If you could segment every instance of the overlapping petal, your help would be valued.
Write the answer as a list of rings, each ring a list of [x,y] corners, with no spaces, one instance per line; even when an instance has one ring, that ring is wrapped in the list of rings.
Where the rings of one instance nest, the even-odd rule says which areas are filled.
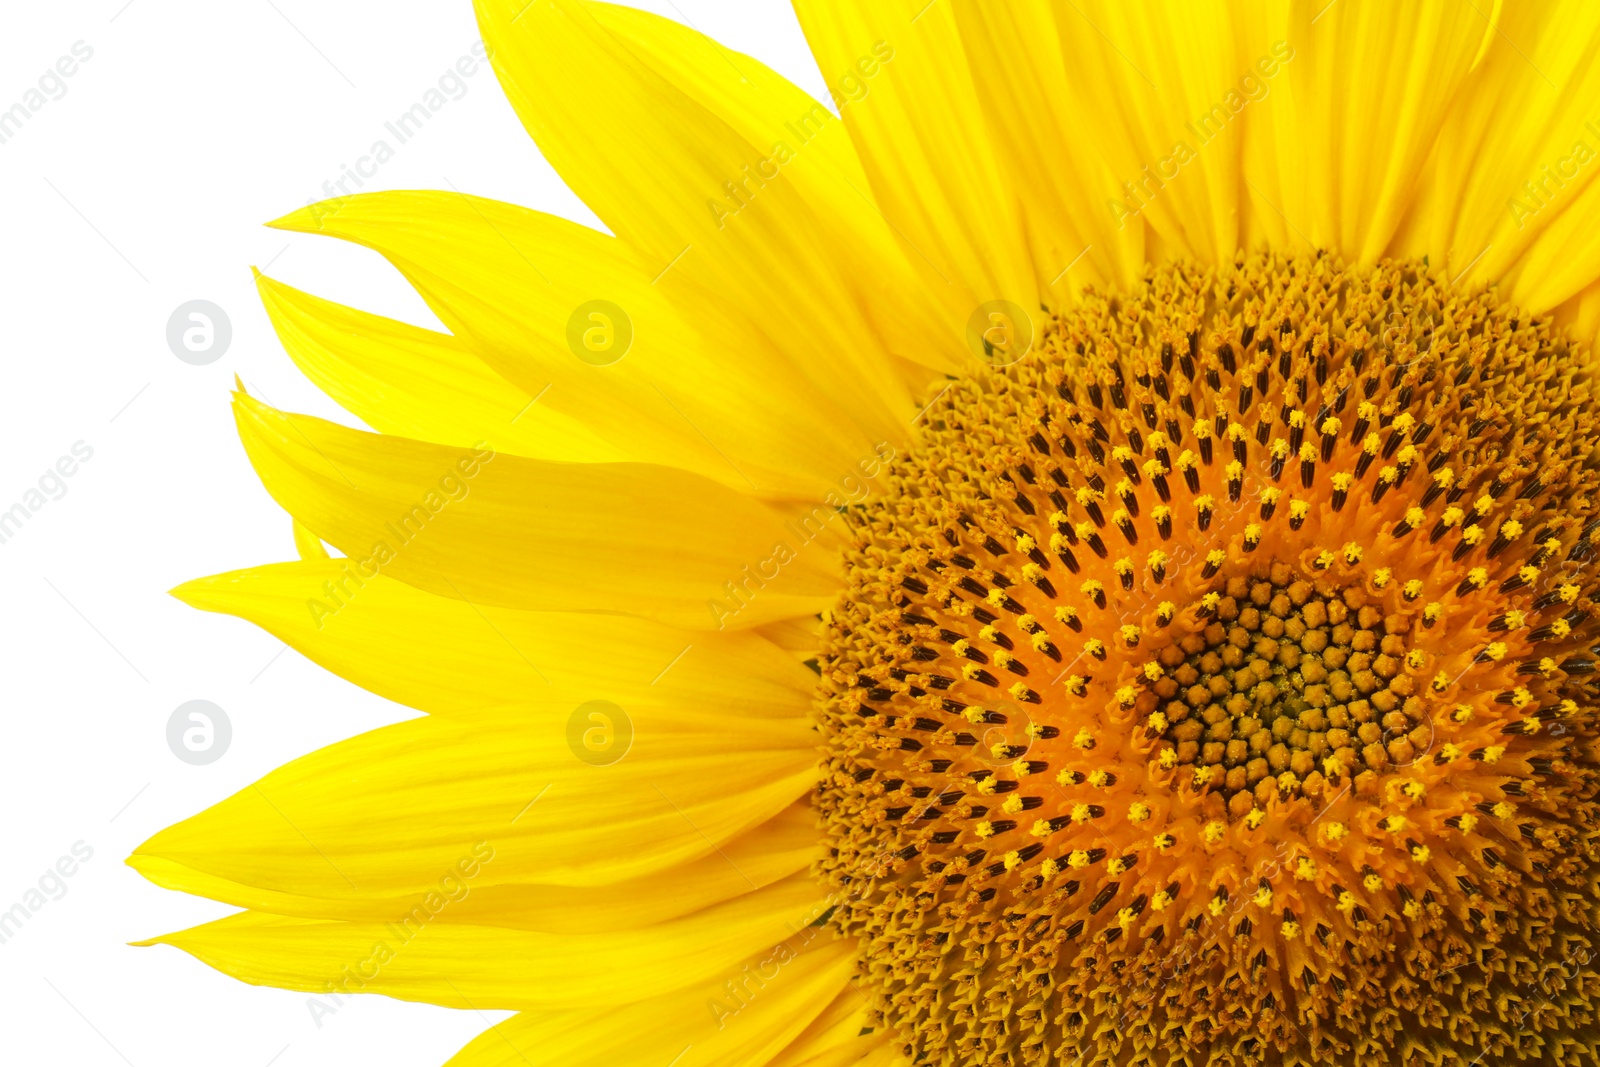
[[[1507,3],[1478,67],[1440,135],[1424,203],[1411,244],[1434,254],[1449,277],[1464,283],[1500,281],[1514,297],[1539,313],[1572,299],[1600,275],[1600,247],[1592,221],[1600,204],[1600,188],[1593,179],[1600,170],[1600,113],[1592,105],[1600,80],[1600,10],[1589,4]]]
[[[221,971],[246,982],[317,993],[366,992],[460,1008],[541,1011],[593,1010],[595,1004],[626,1005],[700,984],[740,976],[740,962],[804,928],[821,914],[820,895],[807,875],[801,874],[687,917],[645,929],[544,933],[439,921],[347,922],[294,918],[249,911],[140,943],[174,945]]]
[[[240,394],[234,407],[245,449],[268,491],[295,519],[357,563],[362,574],[381,573],[428,591],[479,606],[632,614],[692,629],[746,626],[816,611],[827,605],[837,587],[825,528],[807,551],[788,525],[797,518],[683,469],[645,464],[560,464],[496,454],[491,444],[464,449],[362,433],[314,418],[287,415]],[[737,614],[719,614],[715,605],[733,600],[736,589],[745,587],[750,599]]]
[[[833,1051],[819,1031],[827,1031],[841,1001],[860,1003],[861,995],[848,985],[855,945],[803,934],[756,956],[724,979],[684,989],[667,996],[617,1007],[609,1005],[562,1013],[525,1013],[492,1027],[451,1060],[449,1067],[522,1067],[532,1055],[557,1060],[572,1067],[659,1067],[664,1053],[680,1067],[759,1067],[766,1064],[809,1064],[808,1053]],[[844,1049],[852,1057],[831,1062],[855,1063],[882,1045],[882,1038],[862,1037],[859,1026]]]
[[[380,433],[463,447],[492,439],[502,451],[531,458],[577,462],[618,462],[634,456],[601,438],[581,420],[562,413],[495,372],[459,338],[335,304],[263,276],[257,276],[258,291],[284,348],[305,375],[339,404]],[[686,465],[704,458],[687,449],[681,456]],[[706,464],[714,477],[719,468]]]
[[[356,334],[347,327],[353,311],[268,289],[268,305],[289,347],[323,349],[299,356],[336,370],[339,364],[398,366],[414,379],[415,348],[423,340],[436,347],[460,345],[557,418],[518,428],[534,411],[504,417],[504,398],[474,416],[515,452],[530,433],[543,443],[572,424],[582,425],[582,436],[539,445],[540,455],[600,460],[615,457],[681,466],[746,493],[818,500],[882,443],[904,443],[915,412],[901,383],[888,398],[855,373],[823,372],[814,352],[797,359],[781,351],[762,321],[732,301],[673,292],[661,265],[625,242],[568,221],[500,202],[446,192],[388,192],[358,195],[301,209],[273,223],[279,228],[336,237],[378,250],[408,279],[457,339],[448,343],[396,325]],[[589,324],[612,333],[596,337],[603,351],[585,348]],[[359,381],[333,388],[337,400],[361,387]],[[848,352],[867,352],[870,338],[858,338]],[[598,300],[607,321],[589,319]],[[395,333],[409,351],[395,352]]]
[[[879,204],[944,309],[947,329],[958,333],[979,304],[1004,298],[1030,310],[1038,306],[1044,288],[1029,249],[1017,187],[994,151],[951,4],[902,3],[895,0],[796,0],[795,7],[825,80],[835,85],[863,84],[865,91],[841,111]]]
[[[570,708],[587,699],[608,699],[627,707],[673,705],[749,717],[801,717],[807,712],[814,675],[791,654],[759,634],[731,629],[721,632],[686,631],[637,618],[591,613],[529,612],[434,595],[382,574],[361,573],[350,559],[326,557],[264,566],[191,581],[173,592],[191,606],[238,616],[258,625],[330,671],[391,700],[435,714],[464,715],[482,708],[521,702]]]
[[[490,876],[469,848],[449,870],[429,871],[420,866],[428,862],[423,850],[395,852],[383,880],[339,896],[315,895],[317,890],[272,877],[274,885],[249,884],[187,864],[199,861],[260,882],[258,869],[200,860],[167,858],[168,850],[178,855],[208,828],[190,828],[184,835],[159,835],[129,858],[130,865],[155,884],[268,914],[359,922],[447,912],[448,921],[555,933],[588,929],[640,929],[687,915],[767,886],[806,869],[819,852],[814,814],[806,801],[797,801],[775,816],[719,844],[713,852],[631,878],[599,885],[567,886],[526,880],[540,873],[532,868],[510,869],[504,864]],[[427,892],[399,890],[426,877],[435,878]],[[419,865],[409,883],[402,874],[407,863]],[[291,874],[308,857],[289,862]],[[249,832],[249,825],[234,825],[236,832]],[[642,803],[659,802],[649,796]]]
[[[237,886],[308,899],[294,912],[317,914],[311,900],[385,903],[421,898],[477,858],[482,868],[475,885],[603,886],[639,878],[706,857],[731,840],[771,820],[804,795],[816,777],[813,734],[803,719],[740,720],[700,711],[637,707],[577,722],[541,709],[509,709],[458,720],[427,716],[381,728],[301,757],[194,817],[155,834],[135,851]],[[615,730],[622,757],[604,763],[582,759],[587,729]],[[597,736],[588,747],[609,756],[608,738]]]
[[[626,41],[604,27],[588,5],[572,0],[550,0],[532,5],[513,0],[478,0],[479,23],[505,92],[547,159],[616,235],[660,272],[653,282],[686,310],[712,301],[751,322],[783,348],[799,371],[820,388],[851,387],[863,423],[880,435],[900,427],[909,416],[910,396],[866,308],[872,301],[892,299],[892,290],[875,291],[869,278],[849,274],[847,220],[828,216],[825,205],[811,203],[769,155],[771,146],[753,144],[730,123],[636,56]]]

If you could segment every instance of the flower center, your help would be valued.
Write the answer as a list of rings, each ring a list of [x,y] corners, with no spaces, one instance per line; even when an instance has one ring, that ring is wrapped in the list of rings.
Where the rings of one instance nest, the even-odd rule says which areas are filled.
[[[825,619],[817,716],[826,755],[817,801],[830,848],[819,872],[832,890],[832,923],[862,943],[862,971],[878,1009],[918,1062],[1133,1064],[1574,1062],[1593,1045],[1595,833],[1600,772],[1592,679],[1600,639],[1593,616],[1597,420],[1582,354],[1546,321],[1528,321],[1487,294],[1455,294],[1412,263],[1344,271],[1326,259],[1257,257],[1219,275],[1166,267],[1128,297],[1095,297],[1049,321],[1024,360],[952,382],[922,417],[920,446],[890,471],[885,497],[849,511],[848,591]]]
[[[1405,618],[1387,620],[1359,583],[1319,588],[1278,562],[1258,578],[1236,577],[1228,580],[1205,625],[1166,644],[1154,658],[1161,675],[1149,679],[1166,723],[1157,757],[1191,774],[1194,787],[1221,789],[1232,815],[1239,818],[1278,795],[1299,795],[1310,776],[1341,779],[1408,765],[1431,744],[1433,731],[1414,695],[1417,685],[1404,666],[1425,657],[1409,651]]]

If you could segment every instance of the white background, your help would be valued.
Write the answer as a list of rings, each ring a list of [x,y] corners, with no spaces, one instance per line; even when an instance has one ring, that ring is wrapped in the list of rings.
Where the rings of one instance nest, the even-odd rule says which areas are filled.
[[[261,224],[303,205],[386,134],[382,125],[412,107],[479,38],[469,0],[399,3],[370,0],[96,0],[88,3],[12,5],[0,43],[0,112],[18,102],[79,41],[94,53],[0,150],[0,304],[5,382],[0,391],[0,512],[17,503],[80,440],[94,453],[0,550],[0,802],[0,913],[21,901],[78,841],[94,853],[0,950],[0,1062],[155,1065],[441,1064],[492,1018],[365,995],[316,1025],[304,994],[245,986],[168,947],[135,949],[125,943],[210,920],[232,909],[155,888],[121,862],[142,840],[307,751],[411,714],[324,673],[274,638],[234,618],[192,611],[164,593],[185,579],[294,557],[290,522],[256,483],[233,431],[228,398],[235,374],[272,405],[354,423],[298,375],[276,341],[250,281],[252,263],[299,289],[438,329],[426,307],[377,255],[341,242],[265,229]],[[537,153],[485,66],[367,184],[367,188],[457,188],[598,224]],[[639,3],[750,53],[826,100],[793,15],[779,0],[663,0]],[[233,742],[217,763],[190,767],[168,749],[164,732],[173,709],[192,698],[213,701],[232,719]],[[177,360],[166,344],[166,322],[176,307],[196,298],[217,303],[232,320],[232,345],[218,362],[196,367]]]

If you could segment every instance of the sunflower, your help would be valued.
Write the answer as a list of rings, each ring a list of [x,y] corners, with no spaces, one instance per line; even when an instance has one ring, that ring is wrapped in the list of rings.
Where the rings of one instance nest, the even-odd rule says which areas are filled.
[[[835,109],[683,26],[621,7],[564,0],[479,0],[478,16],[496,72],[530,134],[612,233],[459,193],[371,192],[313,205],[274,224],[366,244],[404,273],[450,333],[384,320],[258,277],[261,297],[290,357],[374,434],[234,399],[248,459],[292,522],[299,558],[184,584],[183,601],[250,620],[344,678],[426,714],[314,752],[142,845],[128,862],[155,883],[242,907],[237,915],[157,939],[245,981],[304,991],[314,1019],[361,992],[514,1015],[466,1046],[452,1064],[1437,1065],[1600,1063],[1596,557],[1600,480],[1589,346],[1600,322],[1596,94],[1600,11],[1594,4],[1285,2],[1195,5],[796,0]]]

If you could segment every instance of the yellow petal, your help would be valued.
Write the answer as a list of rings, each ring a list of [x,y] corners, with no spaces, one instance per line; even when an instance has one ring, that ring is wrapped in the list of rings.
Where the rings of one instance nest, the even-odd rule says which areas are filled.
[[[741,627],[822,610],[837,588],[834,557],[823,539],[799,549],[782,513],[689,472],[640,464],[558,464],[493,453],[491,447],[460,449],[362,433],[314,418],[286,415],[241,394],[234,405],[245,449],[269,493],[298,521],[351,558],[362,576],[377,572],[473,606],[621,612],[690,628]],[[747,606],[734,614],[732,594],[754,573]]]
[[[1015,189],[1001,163],[978,101],[951,3],[913,4],[882,0],[797,0],[795,8],[824,78],[832,87],[864,82],[867,90],[841,110],[878,202],[945,309],[947,329],[961,332],[980,303],[1005,298],[1030,311],[1039,306],[1043,291],[1040,274],[1054,264],[1036,266],[1029,252]]]
[[[1600,88],[1600,8],[1584,3],[1507,4],[1485,54],[1441,134],[1428,191],[1430,224],[1421,236],[1448,277],[1464,282],[1499,282],[1507,295],[1540,314],[1571,298],[1600,276],[1600,242],[1592,222],[1600,200],[1600,124],[1591,104]]]
[[[429,921],[361,923],[300,919],[250,911],[139,943],[174,945],[221,971],[246,982],[314,993],[372,993],[460,1008],[556,1011],[632,1003],[737,973],[740,961],[807,926],[820,912],[820,891],[807,874],[801,874],[687,917],[642,930],[547,933],[460,924],[450,921],[448,900]]]
[[[769,1062],[768,1067],[848,1067],[891,1044],[898,1045],[892,1032],[884,1028],[866,993],[851,982],[816,1019],[781,1052]]]
[[[744,720],[695,712],[637,706],[576,709],[510,709],[462,720],[423,717],[378,729],[301,757],[199,814],[158,833],[135,850],[225,881],[281,894],[338,902],[414,900],[437,890],[440,879],[478,861],[477,885],[597,886],[626,881],[697,860],[786,810],[817,778],[814,734],[805,719]]]
[[[1423,164],[1489,33],[1489,5],[1440,0],[1391,5],[1295,0],[1285,19],[1271,18],[1270,37],[1294,51],[1287,65],[1287,86],[1276,87],[1261,105],[1272,115],[1277,195],[1247,167],[1253,211],[1266,220],[1283,218],[1282,246],[1336,251],[1349,261],[1374,261],[1388,249],[1418,192]]]
[[[1600,349],[1600,280],[1596,280],[1558,310],[1557,320],[1567,327],[1582,342],[1589,345],[1592,350]]]
[[[761,326],[813,383],[857,390],[856,418],[878,436],[896,431],[915,409],[864,309],[874,297],[875,278],[850,272],[834,253],[849,238],[843,220],[826,218],[783,173],[783,160],[770,158],[771,145],[753,145],[726,122],[636,58],[627,44],[601,26],[578,0],[477,0],[479,23],[504,91],[546,158],[616,235],[656,265],[658,285],[684,308],[701,307],[704,293]]]
[[[278,228],[339,237],[377,250],[402,272],[461,343],[503,377],[565,423],[575,422],[628,458],[684,467],[742,490],[816,500],[873,453],[878,442],[904,442],[914,408],[890,414],[854,369],[836,368],[826,379],[814,372],[819,360],[790,358],[762,331],[762,318],[740,315],[727,304],[696,295],[685,309],[676,305],[660,269],[619,240],[564,220],[491,200],[440,192],[389,192],[358,195],[308,207],[274,222]],[[590,352],[590,334],[615,349]]]
[[[466,878],[461,868],[439,876],[428,894],[386,896],[375,894],[334,898],[307,895],[291,885],[282,890],[244,884],[142,850],[129,857],[128,864],[156,885],[257,911],[306,918],[381,922],[412,914],[436,892],[439,898],[450,899],[449,920],[472,925],[547,931],[639,929],[684,916],[763,887],[808,868],[821,849],[814,811],[807,799],[791,805],[779,815],[720,845],[714,853],[637,878],[603,885],[581,887],[489,881],[487,867],[477,864],[481,877]]]
[[[314,561],[325,560],[330,558],[326,548],[312,532],[296,521],[293,525],[293,535],[296,548],[301,560]]]
[[[553,410],[497,374],[455,337],[341,306],[300,291],[265,276],[257,276],[258,291],[282,345],[307,377],[349,412],[382,433],[459,446],[493,438],[504,451],[533,458],[572,461],[618,461],[631,457],[597,437],[579,420]]]
[[[1244,126],[1259,116],[1241,82],[1264,94],[1268,85],[1252,68],[1259,56],[1271,62],[1270,41],[1238,42],[1232,22],[1233,5],[1216,0],[1172,6],[1087,1],[1061,9],[1055,28],[1067,72],[1069,107],[1080,117],[1079,137],[1112,171],[1093,202],[1124,227],[1143,221],[1151,227],[1164,254],[1209,263],[1231,263],[1238,245],[1240,225],[1240,160]]]
[[[731,969],[723,982],[715,980],[659,998],[615,1007],[609,1004],[575,1012],[522,1014],[497,1024],[464,1048],[446,1067],[525,1067],[529,1062],[560,1063],[567,1067],[756,1067],[775,1062],[802,1037],[807,1024],[829,1014],[850,976],[855,947],[851,941],[828,941],[824,933],[800,950],[773,948],[753,957],[742,967]]]
[[[546,704],[604,698],[629,706],[640,700],[710,708],[733,716],[805,716],[816,676],[764,636],[731,629],[720,633],[688,632],[644,620],[612,615],[519,611],[436,596],[383,575],[363,579],[348,559],[325,558],[258,567],[195,580],[172,591],[189,606],[238,616],[256,624],[328,670],[386,698],[435,714],[464,715],[480,708],[536,700]],[[817,641],[811,636],[806,655],[814,653]]]
[[[820,624],[815,618],[796,618],[772,623],[759,628],[758,632],[778,647],[799,655],[803,659],[814,657],[820,641]]]
[[[752,57],[737,53],[679,23],[633,8],[605,2],[587,5],[597,22],[624,42],[635,57],[754,146],[769,149],[768,159],[787,158],[782,173],[830,230],[828,235],[845,276],[872,279],[872,295],[863,308],[890,352],[941,371],[957,368],[964,354],[958,334],[938,328],[937,303],[908,262],[890,226],[869,195],[870,184],[842,122],[823,105]],[[840,88],[837,100],[846,104],[869,85],[858,72],[855,80]]]
[[[1031,252],[1050,304],[1062,304],[1088,283],[1128,284],[1143,275],[1145,226],[1117,205],[1121,178],[1086,139],[1102,126],[1086,121],[1069,88],[1056,14],[1045,4],[967,4],[954,8],[975,89],[991,132],[993,147],[1017,189]],[[1063,16],[1073,21],[1077,17],[1063,8]]]

